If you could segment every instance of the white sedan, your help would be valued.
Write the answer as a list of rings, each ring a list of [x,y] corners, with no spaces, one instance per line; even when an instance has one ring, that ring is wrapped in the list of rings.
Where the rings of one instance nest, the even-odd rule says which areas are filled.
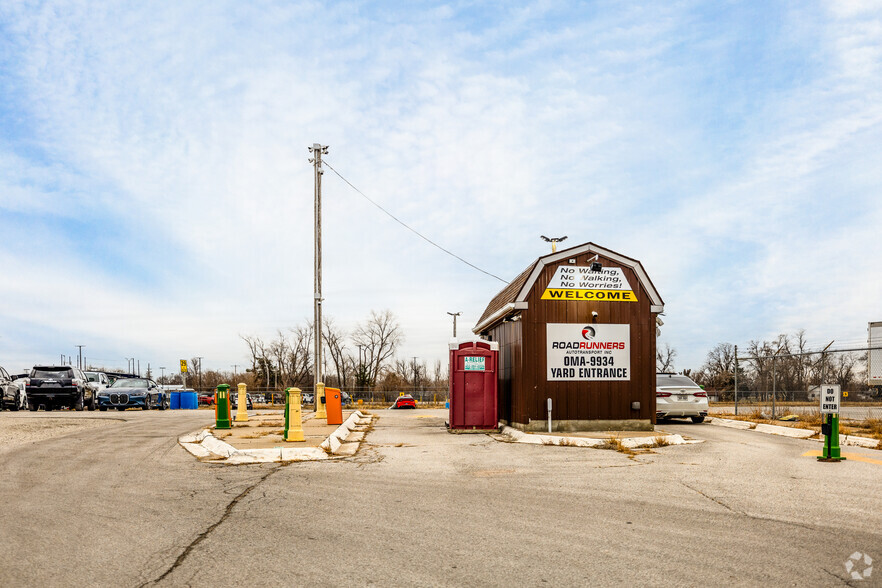
[[[690,417],[695,424],[703,422],[708,413],[709,408],[707,394],[702,387],[686,376],[675,374],[658,373],[657,377],[656,398],[656,414],[657,420],[672,417]]]

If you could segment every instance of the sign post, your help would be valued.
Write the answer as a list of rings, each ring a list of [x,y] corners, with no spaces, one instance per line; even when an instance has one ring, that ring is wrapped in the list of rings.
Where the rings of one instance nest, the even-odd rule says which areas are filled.
[[[835,462],[846,460],[841,455],[839,441],[839,416],[841,400],[841,390],[839,385],[823,384],[820,387],[820,412],[827,415],[827,421],[822,424],[822,432],[825,436],[822,456],[818,457],[818,461]]]
[[[548,424],[548,432],[552,434],[552,399],[547,397],[547,402]]]

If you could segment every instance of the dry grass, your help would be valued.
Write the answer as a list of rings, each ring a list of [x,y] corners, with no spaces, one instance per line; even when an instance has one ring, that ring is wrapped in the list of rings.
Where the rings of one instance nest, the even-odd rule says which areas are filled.
[[[825,420],[825,415],[821,414],[819,409],[814,409],[808,412],[798,414],[801,423],[814,427],[816,426],[819,427]]]
[[[542,445],[553,446],[562,446],[575,447],[580,446],[571,439],[566,437],[557,437],[559,438],[547,439],[547,438],[542,440]]]
[[[669,446],[670,444],[666,437],[662,436],[656,436],[653,445],[650,447],[656,448]]]
[[[258,439],[270,435],[283,435],[285,430],[281,429],[279,430],[273,430],[257,431],[253,433],[245,435],[240,436],[239,438],[244,439]]]
[[[878,439],[882,442],[882,419],[874,418],[869,418],[864,421],[864,424],[868,430],[868,432],[873,438]],[[879,444],[882,446],[882,443]]]
[[[756,407],[749,411],[745,416],[753,420],[766,420],[767,417],[764,408],[760,407]]]
[[[263,421],[265,422],[261,422],[256,425],[258,427],[280,427],[278,426],[284,427],[284,422],[282,421]]]
[[[603,444],[597,446],[597,448],[602,449],[613,450],[624,454],[633,459],[636,454],[632,449],[624,446],[620,438],[616,436],[612,436],[606,440]]]

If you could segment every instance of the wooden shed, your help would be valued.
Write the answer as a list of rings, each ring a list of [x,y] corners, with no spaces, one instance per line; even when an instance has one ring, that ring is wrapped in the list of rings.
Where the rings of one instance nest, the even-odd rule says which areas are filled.
[[[604,430],[652,430],[655,421],[656,318],[664,309],[662,300],[639,261],[589,243],[539,257],[491,300],[472,332],[499,344],[498,385],[500,420],[516,428],[529,431],[547,430],[547,398],[552,399],[552,426],[555,431]]]

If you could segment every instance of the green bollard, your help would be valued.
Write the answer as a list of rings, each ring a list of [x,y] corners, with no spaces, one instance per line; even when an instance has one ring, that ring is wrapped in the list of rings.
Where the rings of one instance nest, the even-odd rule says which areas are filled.
[[[216,394],[216,408],[217,412],[216,429],[231,429],[229,390],[230,386],[226,384],[217,385]]]
[[[819,461],[836,462],[847,459],[841,456],[839,441],[839,414],[829,414],[828,419],[829,432],[825,439],[822,454],[818,459]]]

